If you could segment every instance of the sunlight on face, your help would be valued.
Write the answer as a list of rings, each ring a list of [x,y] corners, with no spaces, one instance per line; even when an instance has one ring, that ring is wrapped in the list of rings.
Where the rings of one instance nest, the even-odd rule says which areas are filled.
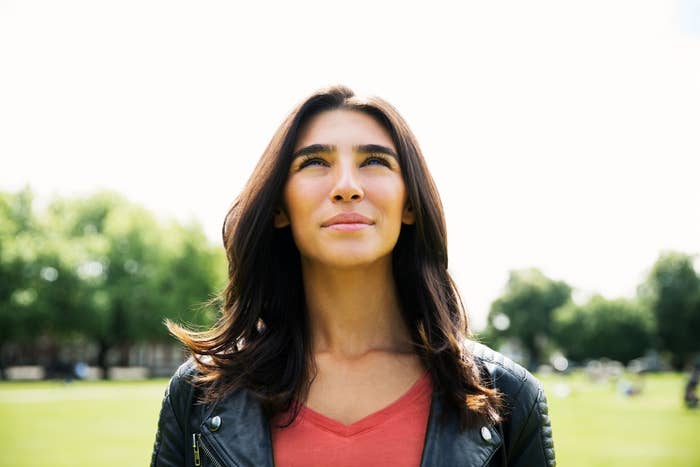
[[[413,223],[413,212],[407,204],[407,194],[394,144],[388,131],[371,116],[362,112],[346,110],[324,111],[312,118],[300,131],[284,192],[282,211],[275,216],[275,227],[284,227],[290,224],[294,240],[304,261],[320,263],[328,266],[345,268],[367,264],[389,257],[398,239],[402,223]]]

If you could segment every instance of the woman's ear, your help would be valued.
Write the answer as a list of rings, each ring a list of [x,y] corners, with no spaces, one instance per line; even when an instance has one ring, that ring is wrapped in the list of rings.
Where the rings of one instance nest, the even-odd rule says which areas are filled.
[[[410,204],[407,204],[404,208],[402,215],[402,223],[407,224],[414,224],[415,222],[415,217],[414,212]]]
[[[273,224],[275,228],[282,228],[286,227],[291,224],[287,215],[282,208],[279,207],[275,209],[274,215]]]

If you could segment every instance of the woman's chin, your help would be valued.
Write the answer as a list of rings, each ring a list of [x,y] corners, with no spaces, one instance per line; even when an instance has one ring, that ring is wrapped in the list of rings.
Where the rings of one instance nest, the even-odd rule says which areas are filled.
[[[329,255],[324,255],[320,258],[313,259],[312,262],[322,267],[326,267],[332,269],[360,269],[368,267],[388,258],[390,259],[390,254],[377,254],[376,252],[358,251],[353,249],[349,249],[344,251],[335,251]]]

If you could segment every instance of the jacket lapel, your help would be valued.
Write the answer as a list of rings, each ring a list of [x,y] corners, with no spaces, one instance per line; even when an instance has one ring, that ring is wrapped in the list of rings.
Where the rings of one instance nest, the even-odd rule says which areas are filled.
[[[496,451],[502,444],[502,440],[497,430],[489,426],[468,429],[462,432],[459,428],[459,420],[457,415],[451,411],[446,414],[446,423],[441,423],[441,418],[447,407],[441,395],[437,391],[433,394],[421,465],[421,467],[481,467],[487,465]]]
[[[224,466],[251,467],[273,467],[272,445],[269,428],[259,403],[248,391],[238,390],[218,404],[205,407],[200,430],[204,440]]]

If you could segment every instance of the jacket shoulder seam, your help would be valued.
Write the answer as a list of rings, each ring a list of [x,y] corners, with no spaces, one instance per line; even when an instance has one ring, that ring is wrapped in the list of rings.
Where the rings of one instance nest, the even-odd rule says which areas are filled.
[[[497,366],[513,377],[517,379],[519,383],[517,391],[513,394],[513,398],[517,398],[524,387],[528,377],[528,371],[507,357],[491,349],[484,345],[471,340],[472,344],[468,348],[473,357],[483,362],[486,362]],[[495,358],[498,356],[502,357],[499,359]]]

